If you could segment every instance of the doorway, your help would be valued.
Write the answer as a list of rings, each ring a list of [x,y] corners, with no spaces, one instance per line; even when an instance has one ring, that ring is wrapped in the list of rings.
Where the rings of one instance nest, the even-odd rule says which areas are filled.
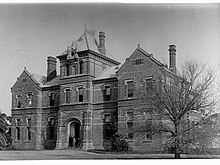
[[[74,119],[74,120],[70,122],[68,128],[69,126],[68,131],[68,147],[73,148],[78,148],[80,145],[81,141],[80,138],[81,140],[80,131],[80,121],[76,119]]]

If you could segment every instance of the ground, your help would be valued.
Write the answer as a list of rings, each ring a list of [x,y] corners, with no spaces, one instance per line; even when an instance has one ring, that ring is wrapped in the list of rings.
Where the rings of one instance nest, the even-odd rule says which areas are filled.
[[[17,151],[0,151],[0,160],[55,160],[82,159],[162,159],[166,158],[170,159],[174,158],[172,154],[121,154],[99,153],[88,152],[80,150],[51,150],[31,151],[21,151],[15,150]],[[205,156],[199,155],[201,156],[193,155],[182,155],[182,158],[220,158],[220,155],[213,155]]]

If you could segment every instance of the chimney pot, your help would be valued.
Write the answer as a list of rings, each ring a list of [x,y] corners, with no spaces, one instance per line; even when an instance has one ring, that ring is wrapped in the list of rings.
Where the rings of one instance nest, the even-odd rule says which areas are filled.
[[[55,57],[53,57],[49,56],[47,60],[47,81],[49,81],[53,79],[53,78],[57,76],[56,68],[56,64],[57,62]]]
[[[99,34],[99,49],[100,53],[104,54],[105,55],[106,55],[105,42],[105,33],[102,31],[100,31]]]
[[[169,70],[173,72],[174,73],[176,73],[176,46],[174,45],[169,45],[169,59],[170,63]]]

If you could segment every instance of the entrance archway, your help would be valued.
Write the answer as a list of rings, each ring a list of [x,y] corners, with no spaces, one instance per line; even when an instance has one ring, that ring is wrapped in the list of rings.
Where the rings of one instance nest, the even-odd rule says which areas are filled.
[[[67,137],[68,147],[73,148],[79,148],[81,141],[81,124],[79,120],[77,119],[73,119],[69,122],[68,127],[68,133]]]

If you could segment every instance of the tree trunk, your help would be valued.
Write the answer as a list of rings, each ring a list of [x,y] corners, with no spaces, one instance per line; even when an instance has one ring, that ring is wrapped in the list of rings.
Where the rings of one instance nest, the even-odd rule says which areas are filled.
[[[178,159],[182,158],[180,156],[180,144],[179,133],[179,129],[178,124],[175,124],[175,131],[176,135],[175,146],[175,157],[173,158]]]
[[[180,157],[180,153],[175,152],[175,157],[173,158],[178,159],[182,158]]]

